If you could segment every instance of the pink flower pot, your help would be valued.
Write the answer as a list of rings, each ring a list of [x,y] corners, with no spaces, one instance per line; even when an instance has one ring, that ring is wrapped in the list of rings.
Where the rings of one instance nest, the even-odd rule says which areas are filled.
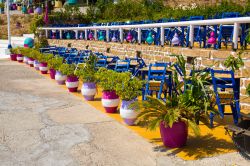
[[[166,147],[173,148],[178,148],[184,146],[186,143],[188,134],[188,130],[187,126],[185,122],[179,121],[180,122],[175,122],[172,127],[173,128],[167,127],[165,127],[164,122],[161,122],[160,126],[160,130],[161,136],[163,143]]]
[[[79,81],[77,77],[75,76],[68,76],[66,81],[66,85],[70,93],[71,92],[77,92],[78,87],[79,83]]]
[[[55,79],[55,77],[56,71],[53,69],[49,69],[49,71],[51,79]]]
[[[28,64],[31,66],[29,67],[34,67],[34,59],[32,58],[28,58]]]
[[[115,91],[103,91],[102,94],[102,104],[105,109],[107,113],[115,113],[117,110],[117,108],[119,104],[119,97],[116,93]]]
[[[82,95],[84,96],[85,100],[89,101],[93,101],[96,93],[97,92],[96,88],[96,84],[93,82],[85,82],[87,83],[83,83],[81,90]]]
[[[13,61],[17,61],[17,54],[10,54],[10,59]]]
[[[21,54],[17,54],[17,61],[20,63],[24,62],[23,61],[23,55]]]
[[[39,66],[39,70],[40,70],[42,74],[47,74],[48,70],[47,63],[45,62],[41,62]]]
[[[28,59],[30,59],[26,56],[23,57],[23,62],[27,64],[28,66]]]

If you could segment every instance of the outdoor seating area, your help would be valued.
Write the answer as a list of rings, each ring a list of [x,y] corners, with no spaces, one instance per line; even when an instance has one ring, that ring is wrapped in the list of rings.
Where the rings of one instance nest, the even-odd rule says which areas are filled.
[[[170,148],[169,153],[175,153],[180,157],[187,160],[193,160],[201,158],[234,151],[233,144],[229,136],[224,134],[226,125],[238,124],[241,118],[240,101],[240,80],[242,76],[235,74],[235,70],[238,70],[241,65],[236,66],[230,66],[225,70],[220,70],[212,68],[198,68],[194,63],[190,66],[186,65],[187,61],[182,55],[175,55],[177,59],[176,63],[166,62],[158,62],[146,64],[142,58],[138,57],[121,59],[117,56],[108,56],[98,52],[93,52],[90,50],[78,50],[75,48],[49,46],[38,50],[27,48],[18,48],[12,49],[11,59],[26,63],[33,67],[45,75],[49,73],[51,79],[55,79],[59,85],[65,84],[69,91],[79,97],[84,97],[86,101],[96,108],[107,113],[115,119],[126,124],[131,129],[152,142],[162,145],[161,139],[165,147]],[[178,130],[183,131],[180,133],[176,132],[175,138],[172,134]],[[193,146],[199,137],[199,143]],[[202,152],[195,152],[197,148]],[[250,94],[250,85],[247,90]],[[202,148],[207,145],[211,148]],[[171,133],[165,135],[165,131]],[[171,134],[174,138],[169,138]]]
[[[248,24],[243,23],[243,22],[235,27],[235,23],[220,24],[220,20],[226,19],[228,20],[232,18],[247,18],[249,14],[241,15],[237,12],[226,12],[206,19],[202,16],[191,16],[188,18],[181,18],[180,20],[168,19],[164,18],[156,21],[150,20],[139,21],[117,22],[100,23],[86,24],[53,24],[48,27],[41,27],[40,30],[45,30],[47,39],[67,39],[90,40],[96,40],[110,42],[126,42],[131,43],[160,45],[162,46],[167,45],[171,46],[192,47],[194,42],[197,43],[200,48],[208,48],[212,47],[215,49],[220,49],[229,45],[231,45],[233,49],[237,49],[238,45],[242,48],[247,48]],[[198,22],[194,25],[187,26],[188,22]],[[163,25],[164,23],[168,23],[165,28]],[[210,21],[214,20],[214,25]],[[205,24],[207,20],[210,23]],[[235,30],[238,32],[234,34]]]

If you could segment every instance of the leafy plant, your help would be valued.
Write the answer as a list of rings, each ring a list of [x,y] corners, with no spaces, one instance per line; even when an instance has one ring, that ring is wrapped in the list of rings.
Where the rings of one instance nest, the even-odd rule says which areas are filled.
[[[63,64],[59,67],[59,71],[64,75],[71,76],[73,76],[76,68],[76,65],[74,64]]]
[[[0,9],[3,9],[5,7],[4,3],[0,3]]]
[[[119,73],[120,76],[118,77],[121,77],[121,82],[117,83],[116,88],[116,92],[121,99],[124,100],[129,101],[134,99],[141,95],[143,86],[145,82],[135,77],[132,77],[132,74],[127,72],[125,73]]]
[[[250,97],[250,85],[249,83],[246,89],[247,96],[248,94]]]
[[[41,53],[37,55],[37,60],[40,62],[47,62],[55,56],[52,54],[43,54]]]
[[[239,70],[240,67],[244,66],[244,63],[241,57],[242,52],[240,52],[237,57],[236,57],[232,55],[228,56],[226,60],[224,62],[224,66],[228,67],[226,68],[231,68],[233,71],[238,70]]]
[[[59,56],[56,56],[48,60],[48,67],[51,69],[59,70],[60,67],[63,63],[63,58]]]
[[[95,75],[96,73],[95,64],[97,60],[97,57],[92,54],[90,55],[88,60],[86,60],[86,63],[78,65],[76,71],[75,70],[75,75],[79,77],[83,82],[96,82],[96,75]]]
[[[121,78],[118,73],[112,70],[109,70],[105,68],[101,68],[97,71],[96,76],[97,82],[99,86],[104,90],[102,91],[114,91],[116,90],[116,86],[120,81],[121,83]]]
[[[193,130],[195,134],[199,135],[199,128],[195,122],[195,118],[194,113],[179,103],[179,100],[182,98],[176,95],[171,98],[168,98],[165,102],[159,99],[148,96],[146,101],[138,101],[132,104],[131,105],[132,108],[139,112],[136,123],[145,126],[150,130],[154,130],[159,127],[160,123],[163,122],[166,126],[171,128],[174,123],[176,122],[183,121],[187,123]]]

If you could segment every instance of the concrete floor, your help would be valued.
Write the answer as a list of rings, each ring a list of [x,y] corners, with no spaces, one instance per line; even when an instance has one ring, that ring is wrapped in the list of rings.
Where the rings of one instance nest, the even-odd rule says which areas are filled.
[[[39,74],[34,69],[22,64],[5,60],[0,60],[0,69],[1,73],[0,86],[0,166],[35,166],[69,166],[79,165],[90,166],[94,165],[103,166],[151,166],[158,165],[162,166],[179,165],[246,165],[250,164],[237,153],[232,153],[211,158],[207,158],[195,161],[184,161],[172,155],[168,156],[156,147],[124,126],[89,105],[66,91],[53,81],[46,78]]]

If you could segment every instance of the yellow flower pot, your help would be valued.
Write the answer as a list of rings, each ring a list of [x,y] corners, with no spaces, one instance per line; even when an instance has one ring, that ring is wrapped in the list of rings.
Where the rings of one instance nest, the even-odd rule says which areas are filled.
[[[62,8],[62,2],[58,0],[56,1],[55,2],[55,6],[53,7],[58,8]]]

